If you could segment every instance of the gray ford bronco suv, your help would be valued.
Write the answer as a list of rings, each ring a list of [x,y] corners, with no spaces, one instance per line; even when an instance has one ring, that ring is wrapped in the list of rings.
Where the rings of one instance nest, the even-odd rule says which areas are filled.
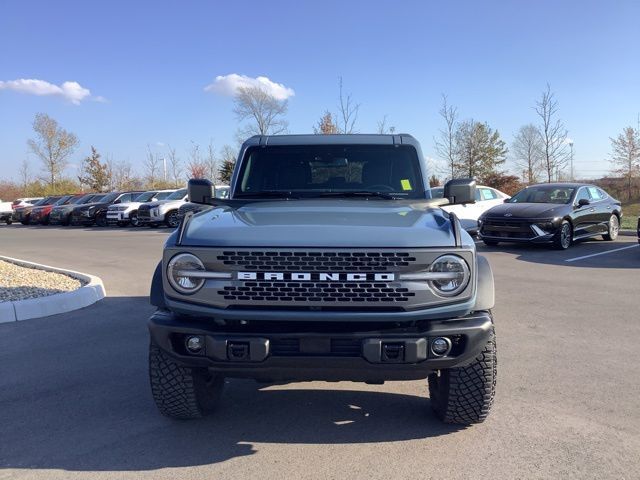
[[[178,418],[197,418],[214,408],[226,378],[252,378],[262,382],[310,381],[315,380],[381,383],[387,380],[428,379],[431,407],[439,418],[448,423],[471,424],[486,419],[494,398],[496,379],[496,343],[491,309],[494,304],[494,280],[488,261],[475,253],[475,244],[454,215],[439,208],[443,204],[475,202],[474,180],[452,180],[444,187],[444,198],[431,199],[426,165],[418,142],[412,136],[402,135],[319,135],[253,136],[242,145],[232,179],[229,199],[219,200],[209,180],[190,180],[189,201],[209,206],[197,213],[188,212],[179,227],[168,239],[151,285],[151,303],[158,308],[149,321],[150,337],[149,366],[152,395],[162,414]]]

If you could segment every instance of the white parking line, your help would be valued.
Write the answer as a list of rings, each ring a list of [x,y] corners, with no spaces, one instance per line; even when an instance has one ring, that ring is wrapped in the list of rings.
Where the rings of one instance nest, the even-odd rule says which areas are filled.
[[[633,248],[639,247],[640,245],[640,244],[636,244],[634,245],[628,246],[602,252],[573,258],[565,260],[567,262],[572,262],[589,258],[616,252]]]

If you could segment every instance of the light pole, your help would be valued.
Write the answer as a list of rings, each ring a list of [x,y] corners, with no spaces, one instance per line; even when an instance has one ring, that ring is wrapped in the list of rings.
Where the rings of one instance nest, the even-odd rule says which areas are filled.
[[[569,140],[570,152],[570,171],[571,181],[574,181],[574,156],[573,147],[574,143],[573,140]]]
[[[163,156],[162,160],[163,162],[163,174],[164,180],[166,183],[167,179],[167,170],[166,157]]]

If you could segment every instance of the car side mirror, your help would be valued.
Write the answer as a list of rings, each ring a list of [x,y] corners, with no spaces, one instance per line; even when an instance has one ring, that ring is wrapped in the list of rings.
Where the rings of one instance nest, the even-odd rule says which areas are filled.
[[[587,199],[586,199],[583,198],[578,201],[578,205],[579,207],[586,206],[590,204],[590,201]]]
[[[211,181],[207,179],[190,179],[188,182],[188,198],[189,202],[199,204],[211,204],[212,200],[214,197],[214,187]]]
[[[443,196],[448,199],[450,204],[458,204],[475,203],[476,199],[476,180],[469,178],[465,179],[452,179],[445,184]]]

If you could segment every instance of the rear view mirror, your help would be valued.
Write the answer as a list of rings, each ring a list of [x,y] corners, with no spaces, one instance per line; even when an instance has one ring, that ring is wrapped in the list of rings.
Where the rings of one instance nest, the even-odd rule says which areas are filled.
[[[211,204],[212,200],[214,197],[214,186],[208,179],[190,179],[188,182],[188,201],[192,203],[203,204]]]
[[[451,204],[458,204],[475,203],[476,199],[475,197],[476,193],[476,180],[469,178],[465,179],[453,179],[447,182],[444,187],[444,198],[447,198]]]

